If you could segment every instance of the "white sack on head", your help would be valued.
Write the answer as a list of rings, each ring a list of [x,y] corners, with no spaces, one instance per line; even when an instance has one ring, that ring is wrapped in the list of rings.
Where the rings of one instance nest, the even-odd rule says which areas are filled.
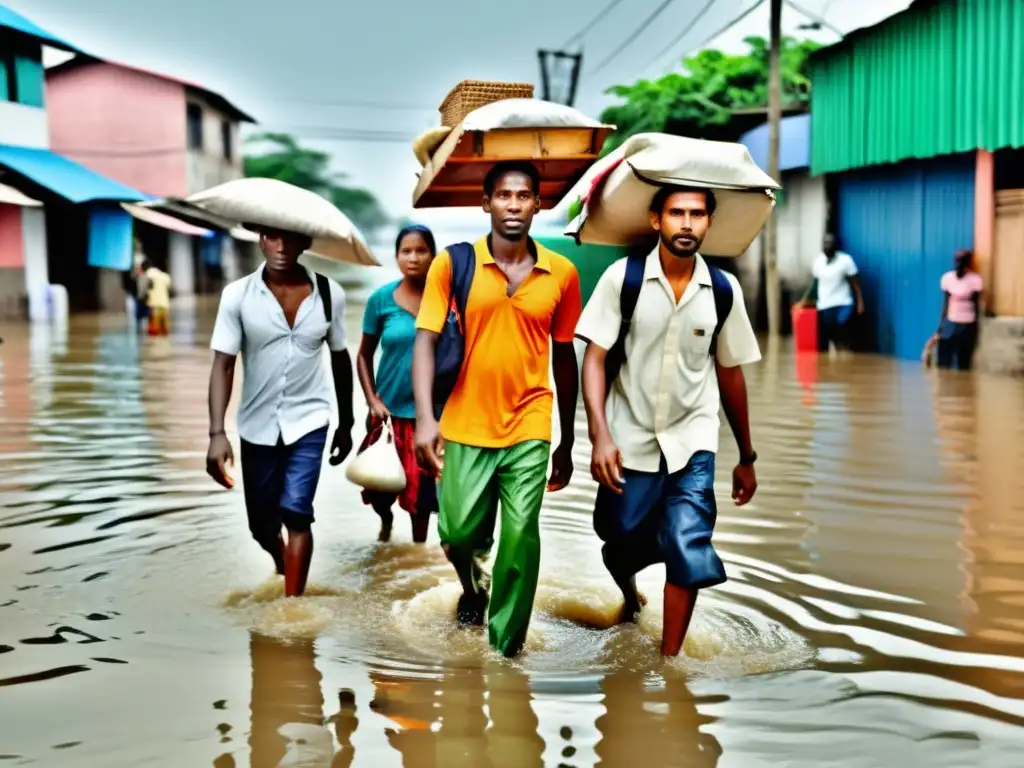
[[[649,207],[659,187],[667,185],[706,187],[714,190],[717,206],[713,221],[701,248],[703,255],[738,256],[745,252],[765,224],[775,203],[773,190],[781,187],[754,163],[746,147],[737,143],[702,140],[656,133],[634,135],[615,151],[593,165],[568,194],[571,221],[564,233],[584,243],[627,246],[651,243],[655,238],[649,219]]]
[[[488,131],[500,129],[529,128],[555,128],[564,127],[595,128],[602,127],[602,123],[569,106],[539,99],[516,98],[502,100],[490,103],[478,108],[466,116],[459,128],[464,131]]]
[[[224,183],[185,198],[185,202],[222,218],[238,223],[259,226],[306,235],[314,240],[310,253],[333,260],[357,264],[378,266],[379,262],[370,250],[358,229],[344,213],[320,195],[279,180],[266,178],[243,178]]]

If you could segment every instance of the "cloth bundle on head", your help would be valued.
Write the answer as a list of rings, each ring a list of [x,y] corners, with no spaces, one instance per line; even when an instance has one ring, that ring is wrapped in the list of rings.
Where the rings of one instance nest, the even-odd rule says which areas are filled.
[[[264,228],[305,235],[313,239],[309,253],[333,260],[362,265],[378,266],[379,262],[370,250],[358,229],[345,214],[329,201],[315,193],[276,179],[264,178],[243,178],[224,183],[185,198],[184,202],[218,217],[254,229]]]
[[[701,249],[704,255],[741,256],[761,231],[775,204],[774,191],[781,186],[756,165],[743,144],[703,140],[657,133],[646,133],[632,136],[619,148],[593,165],[567,195],[570,222],[564,233],[580,243],[622,246],[639,246],[654,242],[656,238],[650,224],[649,209],[657,189],[669,185],[709,188],[714,192],[717,204],[713,220]]]

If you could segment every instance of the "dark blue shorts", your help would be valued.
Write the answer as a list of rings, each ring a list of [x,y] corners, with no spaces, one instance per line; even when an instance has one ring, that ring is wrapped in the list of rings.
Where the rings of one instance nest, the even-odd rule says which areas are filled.
[[[259,542],[276,540],[283,522],[291,530],[307,530],[314,520],[313,503],[319,479],[328,430],[326,426],[304,436],[291,445],[284,445],[280,440],[276,446],[257,445],[241,440],[241,466],[245,500],[251,534]]]
[[[604,543],[605,560],[613,574],[632,575],[654,563],[663,562],[666,567],[666,581],[674,586],[698,589],[714,586],[726,581],[725,567],[712,545],[711,539],[717,516],[717,509],[714,491],[715,454],[699,450],[682,470],[669,475],[663,455],[658,473],[624,470],[624,492],[619,496],[603,486],[598,491],[594,515],[595,530]]]

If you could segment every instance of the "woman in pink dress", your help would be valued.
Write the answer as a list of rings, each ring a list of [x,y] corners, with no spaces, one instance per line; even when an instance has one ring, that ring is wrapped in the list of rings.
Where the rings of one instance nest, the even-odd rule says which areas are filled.
[[[980,313],[980,299],[983,288],[982,276],[972,269],[973,253],[969,250],[958,250],[955,255],[955,268],[942,276],[940,284],[944,296],[943,307],[939,328],[934,337],[937,344],[937,363],[940,368],[954,368],[960,370],[970,370],[977,341]]]

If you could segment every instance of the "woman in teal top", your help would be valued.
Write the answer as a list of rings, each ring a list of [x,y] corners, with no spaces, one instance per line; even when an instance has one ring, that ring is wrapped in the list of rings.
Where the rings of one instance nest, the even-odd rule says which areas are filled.
[[[372,507],[381,518],[380,541],[389,541],[393,522],[392,507],[395,501],[411,515],[414,541],[421,543],[427,539],[430,515],[438,509],[435,482],[431,473],[419,465],[415,452],[415,407],[411,376],[413,348],[416,332],[416,321],[428,269],[436,253],[434,237],[427,227],[412,225],[400,230],[396,242],[396,260],[403,277],[376,290],[369,299],[364,314],[362,339],[357,359],[357,371],[369,409],[367,436],[360,448],[360,453],[382,437],[385,421],[390,421],[395,445],[407,477],[406,489],[399,495],[368,491],[362,492],[363,501]],[[373,363],[379,345],[381,353],[375,373]]]

